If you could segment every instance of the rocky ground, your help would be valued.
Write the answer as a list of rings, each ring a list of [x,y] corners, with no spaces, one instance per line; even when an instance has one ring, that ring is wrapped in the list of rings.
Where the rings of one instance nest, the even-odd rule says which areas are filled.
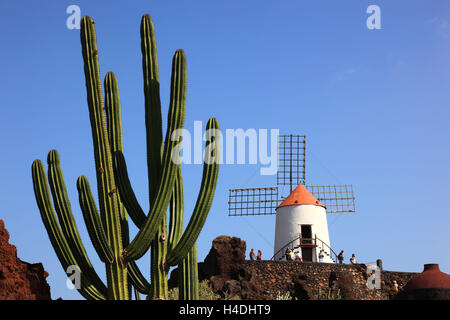
[[[41,263],[30,264],[21,260],[17,257],[17,248],[13,245],[9,244],[9,234],[5,227],[3,220],[0,220],[0,300],[47,300],[51,299],[50,292],[50,288],[46,280],[48,274],[44,269]]]

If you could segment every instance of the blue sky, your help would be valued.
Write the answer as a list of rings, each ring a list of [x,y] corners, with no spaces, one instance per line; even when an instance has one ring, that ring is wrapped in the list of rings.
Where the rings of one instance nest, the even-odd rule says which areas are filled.
[[[96,21],[101,73],[113,71],[118,78],[122,107],[125,152],[132,182],[144,208],[147,201],[146,160],[139,24],[143,13],[151,14],[156,30],[164,121],[167,114],[171,60],[176,49],[184,48],[188,62],[188,87],[186,128],[192,130],[194,121],[205,121],[212,116],[218,117],[222,129],[275,128],[282,134],[305,134],[307,138],[307,183],[312,184],[354,184],[357,214],[329,214],[330,239],[333,249],[356,254],[360,262],[372,262],[381,257],[386,270],[421,271],[424,263],[439,263],[444,272],[450,273],[450,258],[446,252],[449,241],[450,181],[449,121],[450,83],[450,3],[446,1],[282,1],[208,1],[38,1],[2,1],[0,7],[3,17],[0,21],[2,48],[0,52],[2,111],[0,130],[3,151],[0,161],[0,214],[23,261],[42,262],[48,272],[53,298],[80,299],[79,293],[66,289],[64,273],[50,244],[35,203],[31,178],[31,163],[36,157],[45,161],[49,149],[59,150],[73,211],[87,248],[99,274],[104,275],[104,269],[89,241],[77,201],[76,178],[85,175],[96,184],[79,33],[66,27],[66,8],[73,4],[80,6],[82,15],[89,15]],[[229,188],[276,186],[276,176],[259,176],[259,165],[222,165],[213,208],[198,241],[200,262],[207,255],[213,239],[222,234],[240,237],[247,242],[247,248],[262,249],[264,259],[272,257],[275,216],[253,217],[227,217],[227,197]],[[193,209],[201,178],[201,165],[184,165],[183,169],[186,192],[186,215]],[[366,9],[371,3],[381,7],[381,30],[368,30]],[[148,270],[148,254],[139,262],[144,270]]]

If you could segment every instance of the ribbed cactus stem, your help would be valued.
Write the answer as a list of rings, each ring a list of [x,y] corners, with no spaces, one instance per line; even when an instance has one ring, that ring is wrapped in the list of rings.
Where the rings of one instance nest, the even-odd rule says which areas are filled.
[[[34,160],[32,166],[32,175],[34,191],[37,204],[45,227],[51,243],[60,262],[65,271],[71,266],[78,266],[81,271],[81,286],[77,288],[81,295],[87,299],[96,300],[103,300],[107,298],[107,289],[99,279],[90,279],[93,273],[85,270],[87,263],[82,263],[76,260],[75,256],[61,228],[54,211],[50,194],[49,185],[46,176],[44,166],[40,160]],[[56,194],[52,195],[54,199]]]
[[[184,223],[184,191],[183,184],[182,171],[181,166],[179,166],[176,175],[176,180],[171,199],[170,204],[170,209],[169,232],[168,247],[168,251],[172,251],[176,244],[177,244],[183,233]]]
[[[182,260],[178,266],[178,280],[179,296],[179,300],[199,300],[198,283],[198,275],[197,252],[197,246],[198,245],[194,244],[191,249],[187,256]]]
[[[168,254],[166,264],[169,266],[173,266],[179,263],[188,253],[196,241],[205,222],[212,204],[213,200],[219,172],[219,163],[218,159],[220,158],[219,149],[219,141],[212,135],[206,145],[205,152],[206,157],[203,168],[203,175],[200,190],[195,207],[185,231],[176,245]],[[209,118],[206,128],[206,132],[217,134],[220,130],[218,121],[214,118]]]
[[[121,108],[117,78],[115,76],[113,72],[107,72],[104,82],[105,98],[105,105],[107,128],[110,145],[110,149],[112,154],[117,151],[123,152],[122,124],[121,123]],[[116,200],[120,218],[120,222],[122,237],[122,246],[125,246],[129,244],[129,233],[127,213],[124,206],[118,196]],[[114,192],[118,192],[116,189]]]
[[[145,116],[147,151],[147,158],[149,189],[149,199],[150,209],[155,203],[155,199],[159,181],[161,176],[162,166],[163,137],[159,81],[158,64],[156,50],[156,42],[153,24],[149,15],[142,16],[140,31],[141,35],[141,44],[145,105]],[[164,267],[167,251],[166,220],[166,216],[163,215],[156,235],[151,244],[151,270],[152,288],[149,299],[167,299],[168,292],[167,287],[167,271]]]
[[[168,275],[169,269],[165,267],[165,261],[167,253],[167,246],[166,227],[165,218],[164,218],[157,233],[155,238],[152,242],[151,253],[151,276],[152,282],[150,294],[148,299],[155,300],[167,300],[168,296]]]
[[[81,40],[85,74],[88,104],[91,123],[94,151],[94,156],[97,173],[97,185],[101,217],[109,244],[113,252],[113,262],[106,265],[106,270],[108,285],[108,299],[128,299],[129,291],[127,280],[127,272],[125,264],[122,263],[121,258],[123,247],[118,195],[114,179],[114,175],[112,167],[112,157],[108,135],[104,110],[103,95],[101,88],[100,72],[98,61],[98,52],[94,22],[90,17],[84,16],[81,21]]]
[[[177,50],[172,61],[172,72],[170,102],[168,117],[168,122],[163,154],[161,179],[159,180],[155,200],[151,207],[150,212],[144,224],[137,234],[133,241],[129,244],[125,250],[124,255],[127,261],[139,259],[147,251],[150,246],[151,242],[160,228],[171,198],[173,188],[175,183],[177,166],[172,160],[172,154],[174,147],[181,141],[174,141],[171,139],[173,131],[183,128],[185,113],[186,91],[186,59],[183,50]],[[127,198],[127,194],[120,195],[122,199]],[[125,199],[123,204],[128,205]],[[124,168],[118,168],[120,172]],[[130,213],[130,207],[126,208]]]
[[[144,294],[149,295],[151,290],[151,286],[149,282],[147,281],[137,265],[134,261],[128,263],[128,273],[130,282],[131,282],[135,289]]]
[[[89,182],[86,177],[82,176],[77,179],[77,187],[79,195],[79,202],[91,241],[101,260],[106,263],[112,263],[114,258],[113,253],[109,245],[98,211],[94,198],[92,194]]]
[[[144,87],[145,109],[145,120],[146,130],[147,152],[148,178],[149,184],[149,194],[150,206],[154,201],[158,186],[157,182],[159,181],[161,173],[161,166],[163,147],[163,135],[161,109],[159,75],[156,44],[156,39],[152,20],[148,14],[142,16],[140,29],[141,37],[141,47]]]
[[[94,280],[97,286],[101,286],[103,285],[101,281],[98,277],[88,257],[84,246],[81,240],[75,220],[73,216],[69,199],[67,193],[63,174],[60,165],[60,158],[58,152],[55,150],[51,150],[48,155],[47,159],[48,165],[48,171],[49,183],[53,198],[56,212],[57,212],[63,235],[67,241],[81,270],[83,270],[90,278]]]

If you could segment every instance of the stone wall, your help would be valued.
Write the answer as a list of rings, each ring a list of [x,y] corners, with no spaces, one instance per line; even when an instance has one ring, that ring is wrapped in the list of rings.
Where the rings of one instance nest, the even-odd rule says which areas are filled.
[[[348,300],[386,300],[391,298],[390,289],[393,280],[396,280],[401,288],[415,273],[384,271],[381,274],[382,286],[380,290],[370,290],[366,285],[368,276],[366,272],[366,266],[362,264],[357,265],[320,263],[301,263],[290,261],[245,261],[244,266],[246,272],[253,275],[252,281],[259,283],[270,298],[275,298],[278,293],[284,293],[289,292],[291,296],[300,299],[319,299],[319,287],[322,298],[328,298],[329,293],[331,298],[337,297]]]
[[[321,299],[336,298],[348,300],[385,300],[395,298],[390,289],[395,279],[401,289],[415,273],[382,271],[381,276],[381,290],[370,290],[367,286],[368,275],[364,264],[353,265],[343,264],[315,263],[302,263],[291,261],[253,261],[245,260],[246,242],[236,237],[220,236],[213,240],[212,247],[204,262],[198,264],[199,280],[208,280],[213,291],[223,296],[238,296],[242,299],[275,299],[278,294],[283,295],[289,292],[290,296],[297,299],[315,300],[319,298],[319,287]],[[175,269],[171,274],[169,286],[174,288],[177,284],[177,270]]]

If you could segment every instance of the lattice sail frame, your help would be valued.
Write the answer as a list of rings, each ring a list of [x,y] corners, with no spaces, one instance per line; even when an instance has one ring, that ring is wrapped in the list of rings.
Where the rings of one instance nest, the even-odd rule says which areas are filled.
[[[335,213],[356,212],[355,203],[355,199],[352,185],[316,185],[306,186],[306,176],[305,172],[306,162],[306,136],[302,135],[278,135],[278,158],[277,185],[290,185],[290,192],[295,187],[300,184],[304,185],[327,209],[327,213]],[[262,188],[229,189],[228,210],[229,216],[240,216],[271,215],[276,213],[275,209],[284,199],[278,196],[278,187],[266,187]]]
[[[303,135],[278,135],[278,160],[277,181],[277,185],[290,185],[291,190],[292,192],[292,186],[296,186],[300,184],[305,185],[306,181],[306,137]]]
[[[264,188],[233,189],[229,190],[229,195],[228,208],[229,216],[243,216],[266,215],[276,214],[275,209],[284,199],[280,198],[278,194],[278,187],[268,187]],[[339,213],[356,212],[355,203],[355,199],[352,185],[326,185],[322,186],[305,186],[326,208],[327,213]]]
[[[321,186],[304,186],[326,207],[327,213],[337,213],[352,212],[356,212],[355,203],[355,199],[352,185],[325,185]]]
[[[237,216],[266,215],[270,215],[275,213],[275,210],[279,202],[278,189],[277,187],[270,187],[266,188],[233,189],[229,190],[229,198],[228,205],[229,216]]]

